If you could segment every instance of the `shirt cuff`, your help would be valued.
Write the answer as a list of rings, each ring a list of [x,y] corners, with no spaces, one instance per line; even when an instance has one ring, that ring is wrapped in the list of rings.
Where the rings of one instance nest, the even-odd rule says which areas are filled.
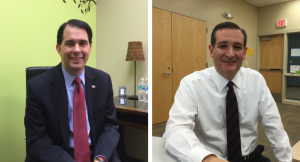
[[[97,155],[94,159],[94,160],[98,158],[104,159],[106,161],[104,162],[108,162],[106,158],[105,157],[101,155]]]
[[[188,156],[188,160],[186,161],[191,162],[197,162],[201,161],[202,162],[205,157],[209,155],[216,155],[211,152],[205,149],[198,147],[200,148],[195,148],[191,149],[191,151]],[[201,153],[198,152],[200,151]]]

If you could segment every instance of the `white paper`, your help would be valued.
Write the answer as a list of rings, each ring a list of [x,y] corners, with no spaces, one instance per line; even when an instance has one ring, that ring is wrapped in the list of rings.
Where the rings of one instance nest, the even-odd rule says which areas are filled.
[[[300,71],[300,65],[290,65],[290,73],[296,73],[296,71]]]
[[[121,89],[120,94],[123,95],[124,95],[124,89]]]
[[[300,48],[292,48],[291,51],[291,57],[300,57]]]

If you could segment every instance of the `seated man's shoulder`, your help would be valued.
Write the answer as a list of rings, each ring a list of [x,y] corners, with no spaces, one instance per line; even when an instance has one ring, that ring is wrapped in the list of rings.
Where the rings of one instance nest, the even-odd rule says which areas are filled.
[[[263,76],[257,71],[250,68],[247,68],[241,67],[240,70],[243,76],[244,75],[248,76],[246,75],[259,78],[263,78]]]
[[[200,71],[196,71],[190,74],[185,77],[186,78],[193,79],[191,78],[200,79],[204,79],[208,78],[211,74],[212,70],[212,66],[211,68],[207,68]]]
[[[210,79],[211,73],[213,69],[213,67],[209,67],[211,68],[207,68],[200,71],[196,71],[186,76],[181,80],[186,81],[188,80],[191,81],[199,80],[197,81],[201,80],[205,80]]]

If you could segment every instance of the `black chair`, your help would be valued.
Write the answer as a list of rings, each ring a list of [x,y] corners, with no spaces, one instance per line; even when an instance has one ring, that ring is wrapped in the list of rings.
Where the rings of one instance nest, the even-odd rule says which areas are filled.
[[[52,68],[53,67],[49,67],[43,66],[45,67],[30,67],[26,68],[26,85],[27,85],[27,81],[32,78]],[[27,86],[26,87],[26,92],[27,90]],[[26,137],[23,138],[26,140]]]
[[[26,83],[29,79],[33,78],[33,77],[38,75],[52,68],[53,67],[49,67],[45,66],[43,67],[30,67],[26,68]]]

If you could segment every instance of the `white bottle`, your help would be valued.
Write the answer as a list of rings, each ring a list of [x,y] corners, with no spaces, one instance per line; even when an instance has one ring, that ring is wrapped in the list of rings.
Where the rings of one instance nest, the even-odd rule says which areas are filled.
[[[138,100],[140,101],[144,101],[144,78],[141,78],[141,81],[138,86],[139,91]]]
[[[144,88],[145,86],[144,90],[145,94],[144,93],[144,98],[145,102],[148,102],[148,79],[147,78],[145,84]]]

